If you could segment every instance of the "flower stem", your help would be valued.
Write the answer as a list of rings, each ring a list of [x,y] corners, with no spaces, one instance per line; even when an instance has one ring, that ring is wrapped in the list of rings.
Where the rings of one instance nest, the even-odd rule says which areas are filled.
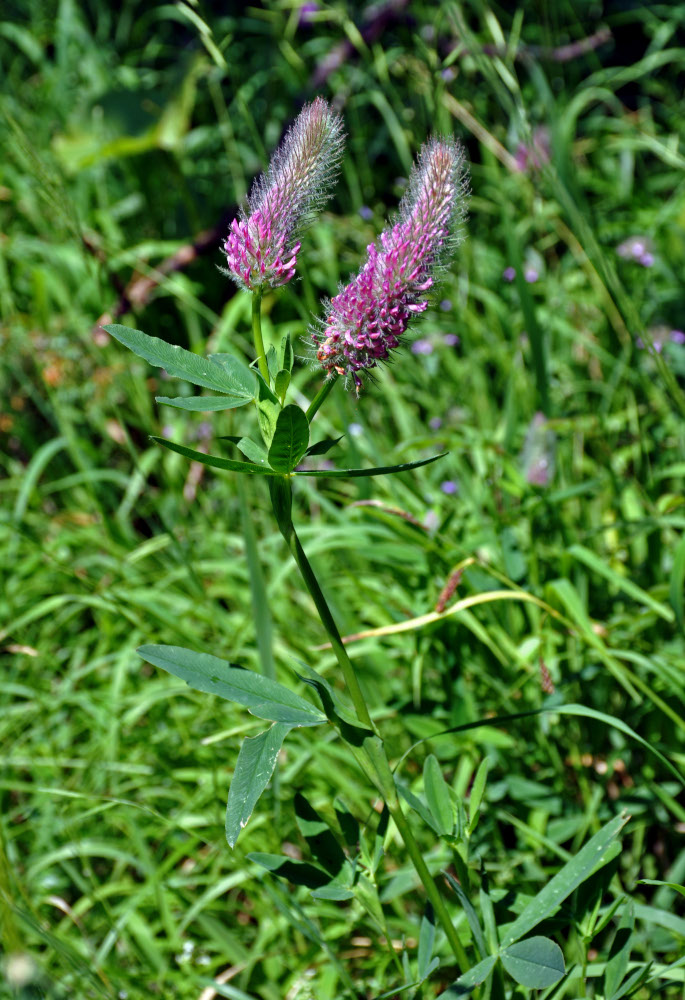
[[[274,480],[270,481],[272,504],[281,532],[286,540],[324,627],[331,641],[331,645],[340,666],[359,721],[371,732],[362,747],[353,747],[357,759],[367,775],[381,792],[416,871],[445,933],[460,970],[466,971],[469,961],[439,890],[427,866],[399,800],[384,745],[373,723],[353,665],[348,655],[337,627],[317,579],[295,531],[291,517],[291,488],[289,480]]]
[[[263,339],[261,325],[261,312],[262,290],[259,288],[252,293],[252,322],[253,338],[259,371],[268,387],[270,384],[270,380]]]
[[[336,373],[331,377],[327,378],[307,409],[306,414],[307,419],[310,423],[318,410],[329,394],[338,379],[338,375]]]

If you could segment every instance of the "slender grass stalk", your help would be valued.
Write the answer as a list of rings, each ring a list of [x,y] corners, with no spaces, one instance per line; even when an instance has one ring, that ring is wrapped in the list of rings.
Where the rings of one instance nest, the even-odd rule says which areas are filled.
[[[261,325],[261,310],[262,290],[259,288],[252,292],[252,322],[253,338],[259,371],[267,385],[271,383],[267,364]]]

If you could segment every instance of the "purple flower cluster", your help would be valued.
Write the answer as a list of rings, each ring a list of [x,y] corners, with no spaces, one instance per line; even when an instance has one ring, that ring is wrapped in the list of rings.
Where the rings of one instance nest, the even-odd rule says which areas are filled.
[[[325,100],[319,98],[305,106],[273,157],[268,172],[256,181],[248,198],[247,211],[242,211],[239,219],[234,219],[224,246],[228,265],[227,273],[242,288],[253,290],[262,286],[275,287],[285,284],[294,276],[300,243],[296,236],[329,197],[327,190],[336,177],[343,146],[342,120],[332,112]]]
[[[649,268],[654,264],[654,257],[651,244],[647,238],[640,236],[632,236],[627,239],[617,246],[617,254],[624,259],[636,261],[644,267]]]
[[[454,247],[461,239],[460,224],[464,217],[468,187],[462,149],[451,139],[433,138],[423,147],[410,176],[408,188],[400,206],[399,221],[381,234],[379,243],[367,246],[367,260],[359,272],[327,305],[327,318],[311,334],[317,346],[317,359],[329,374],[340,374],[352,380],[358,393],[361,386],[361,373],[388,359],[391,351],[397,348],[413,317],[427,309],[427,295],[434,282],[434,273],[448,249]]]

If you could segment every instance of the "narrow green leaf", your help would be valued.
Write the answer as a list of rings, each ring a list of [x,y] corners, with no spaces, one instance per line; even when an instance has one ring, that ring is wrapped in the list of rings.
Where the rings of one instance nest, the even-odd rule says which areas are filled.
[[[528,905],[508,929],[501,943],[503,948],[507,948],[557,910],[560,905],[604,860],[608,850],[629,818],[626,813],[621,813],[608,822],[543,888]]]
[[[685,533],[677,545],[674,553],[673,564],[669,584],[669,599],[675,613],[676,619],[681,631],[685,632]]]
[[[271,380],[273,381],[280,366],[276,349],[273,345],[270,345],[267,350],[266,355],[267,366]]]
[[[318,442],[308,448],[306,452],[306,456],[324,455],[343,439],[344,435],[336,438],[328,438]]]
[[[451,998],[468,996],[477,986],[482,984],[490,974],[497,960],[497,956],[490,955],[465,973],[453,984],[445,991],[440,995],[447,1000],[451,1000]]]
[[[254,372],[257,383],[257,404],[259,428],[266,446],[270,446],[276,426],[277,419],[281,409],[280,401],[267,384],[259,372]]]
[[[423,772],[424,788],[427,804],[435,822],[439,835],[451,835],[454,829],[455,817],[449,788],[444,778],[439,764],[434,755],[430,754],[425,760]]]
[[[225,826],[226,837],[229,845],[233,849],[241,831],[246,825],[258,800],[272,776],[280,749],[291,727],[283,723],[274,723],[268,730],[255,737],[246,737],[242,744],[231,783],[227,802]]]
[[[326,721],[325,716],[312,704],[282,685],[253,671],[241,669],[224,660],[209,654],[196,652],[181,647],[161,645],[145,645],[136,650],[142,658],[181,679],[196,690],[216,695],[224,699],[243,705],[255,716],[271,721],[284,723],[292,727],[317,725]]]
[[[455,892],[466,914],[473,938],[481,958],[485,957],[487,953],[487,949],[485,939],[475,909],[466,894],[463,888],[449,872],[444,872],[445,875],[450,885]]]
[[[568,554],[581,562],[593,572],[607,580],[620,591],[631,597],[639,603],[652,609],[655,613],[668,622],[672,622],[674,618],[673,613],[669,607],[661,602],[656,600],[629,579],[619,574],[610,563],[582,545],[574,544],[568,550]]]
[[[294,354],[290,334],[286,334],[281,341],[279,357],[279,367],[291,374],[294,363]]]
[[[429,902],[421,922],[419,935],[417,960],[418,964],[418,974],[421,980],[425,979],[429,972],[435,939],[435,920],[433,908]]]
[[[273,470],[266,467],[205,454],[168,440],[152,435],[151,439],[164,447],[189,459],[214,468],[248,474],[257,474],[274,475]]]
[[[219,396],[204,396],[172,397],[156,396],[156,403],[195,412],[216,412],[239,407],[245,405],[251,401],[251,397]]]
[[[264,466],[265,468],[269,468],[266,450],[262,444],[253,441],[249,438],[243,436],[237,443],[238,448],[246,458],[258,465]]]
[[[623,911],[611,948],[604,972],[604,995],[607,1000],[611,1000],[618,991],[627,973],[635,921],[633,904],[629,901]]]
[[[490,766],[490,759],[486,757],[480,764],[473,782],[469,802],[469,813],[468,832],[471,836],[477,825],[480,813],[480,807],[485,789],[488,771]]]
[[[501,951],[500,956],[505,969],[517,983],[530,989],[544,989],[557,983],[565,974],[564,956],[558,945],[550,939],[542,936],[536,936],[511,945]]]
[[[281,369],[275,374],[274,384],[275,392],[281,403],[283,405],[288,388],[290,384],[291,378],[290,372],[285,369]]]
[[[309,863],[291,859],[285,856],[257,852],[248,854],[248,859],[264,868],[268,871],[297,885],[301,885],[311,889],[317,889],[329,884],[330,880],[329,876],[319,868]]]
[[[290,403],[282,409],[278,415],[275,429],[268,455],[269,462],[273,470],[282,473],[289,473],[293,471],[306,451],[309,441],[309,425],[305,415],[299,406]]]
[[[680,895],[685,896],[685,886],[681,885],[677,883],[658,880],[646,879],[638,880],[637,884],[642,884],[660,886],[665,886],[679,893]]]
[[[349,863],[333,832],[326,821],[318,814],[302,794],[297,793],[294,799],[295,815],[297,824],[310,849],[313,858],[331,877],[337,880],[344,874],[351,874]]]
[[[108,333],[135,353],[153,365],[165,369],[169,375],[182,378],[194,384],[248,401],[254,397],[255,391],[254,375],[249,368],[237,359],[227,355],[225,357],[230,359],[230,363],[218,364],[216,358],[203,358],[178,346],[169,344],[159,338],[151,337],[140,331],[117,324],[110,324],[102,328]]]
[[[394,466],[365,469],[330,470],[309,470],[294,472],[298,476],[323,477],[365,477],[404,472],[435,462],[449,453],[445,452],[430,458]]]

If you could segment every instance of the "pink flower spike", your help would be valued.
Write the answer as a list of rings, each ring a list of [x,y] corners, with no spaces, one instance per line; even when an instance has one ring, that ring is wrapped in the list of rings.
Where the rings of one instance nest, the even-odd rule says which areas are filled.
[[[367,246],[367,260],[356,276],[329,302],[325,303],[327,318],[311,331],[317,350],[317,358],[329,375],[340,374],[353,383],[358,394],[362,383],[360,375],[388,359],[392,350],[398,347],[413,317],[428,307],[427,292],[433,287],[436,273],[449,255],[462,240],[468,190],[467,172],[462,148],[451,138],[432,138],[424,145],[412,170],[406,192],[400,205],[398,222],[382,232],[378,241]]]
[[[336,179],[344,143],[342,119],[333,113],[324,99],[318,98],[303,109],[272,158],[267,173],[256,180],[239,219],[233,219],[224,247],[228,268],[225,272],[242,288],[252,290],[261,287],[279,287],[294,277],[298,253],[301,245],[296,236],[310,223],[329,197],[329,189]]]

